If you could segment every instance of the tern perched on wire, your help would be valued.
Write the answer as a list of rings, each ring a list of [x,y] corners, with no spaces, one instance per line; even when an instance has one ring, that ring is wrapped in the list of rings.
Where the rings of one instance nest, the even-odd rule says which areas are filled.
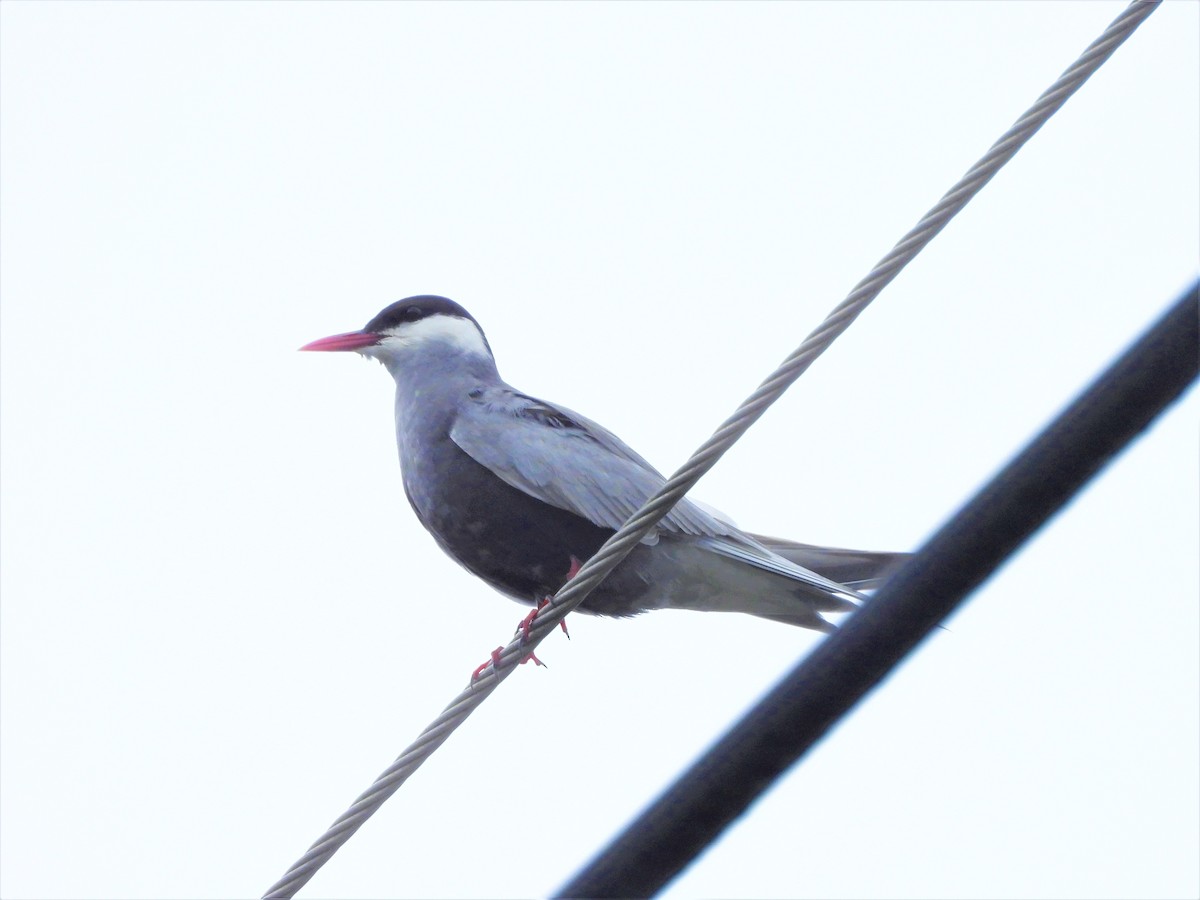
[[[477,321],[459,304],[439,296],[414,296],[389,305],[360,330],[320,339],[300,348],[309,351],[353,351],[381,362],[396,380],[395,419],[403,485],[418,519],[450,557],[503,594],[534,607],[557,592],[575,572],[666,480],[657,470],[611,432],[575,412],[520,392],[501,379],[489,344]],[[581,612],[624,617],[659,608],[739,612],[826,632],[834,628],[821,614],[849,611],[905,554],[858,551],[807,545],[748,533],[685,497],[579,607]]]

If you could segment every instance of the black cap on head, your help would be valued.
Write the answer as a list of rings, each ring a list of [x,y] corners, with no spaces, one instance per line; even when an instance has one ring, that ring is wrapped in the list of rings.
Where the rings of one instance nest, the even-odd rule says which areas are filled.
[[[479,327],[477,322],[462,306],[444,297],[433,295],[419,295],[400,300],[390,305],[377,314],[365,327],[364,331],[378,333],[402,324],[416,322],[429,317],[441,315],[467,319]]]

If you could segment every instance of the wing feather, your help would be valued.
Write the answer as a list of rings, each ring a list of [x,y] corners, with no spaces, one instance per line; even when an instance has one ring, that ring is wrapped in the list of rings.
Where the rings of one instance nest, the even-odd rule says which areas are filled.
[[[615,531],[666,481],[660,473],[607,429],[563,407],[554,406],[503,386],[474,391],[451,427],[450,437],[458,447],[505,482],[542,501]],[[684,498],[659,524],[656,530],[699,536],[722,536],[738,532]],[[657,540],[656,534],[646,538],[650,542]]]

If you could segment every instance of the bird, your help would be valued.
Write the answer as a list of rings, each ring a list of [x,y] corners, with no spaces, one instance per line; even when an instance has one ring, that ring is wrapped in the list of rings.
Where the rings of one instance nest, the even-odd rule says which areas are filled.
[[[448,557],[501,593],[535,609],[556,593],[578,569],[666,480],[648,461],[606,428],[568,408],[521,392],[501,379],[490,344],[476,319],[459,304],[442,296],[420,295],[393,302],[358,330],[316,340],[299,348],[305,351],[351,351],[382,363],[395,380],[395,424],[403,488],[418,519]],[[850,612],[908,554],[852,550],[799,543],[742,531],[727,517],[685,496],[577,608],[584,613],[623,618],[662,608],[741,613],[828,633],[836,627],[825,615]]]

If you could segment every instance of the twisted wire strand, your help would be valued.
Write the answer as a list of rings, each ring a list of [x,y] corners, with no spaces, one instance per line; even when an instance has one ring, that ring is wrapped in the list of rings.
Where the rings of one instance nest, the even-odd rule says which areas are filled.
[[[896,276],[988,182],[1159,5],[1160,0],[1134,0],[1034,104],[853,289],[827,317],[739,407],[669,480],[582,566],[574,578],[537,615],[527,637],[518,633],[476,680],[469,684],[395,761],[268,891],[263,898],[291,898],[318,870],[540,643],[572,609],[576,608],[719,459],[808,368]]]

